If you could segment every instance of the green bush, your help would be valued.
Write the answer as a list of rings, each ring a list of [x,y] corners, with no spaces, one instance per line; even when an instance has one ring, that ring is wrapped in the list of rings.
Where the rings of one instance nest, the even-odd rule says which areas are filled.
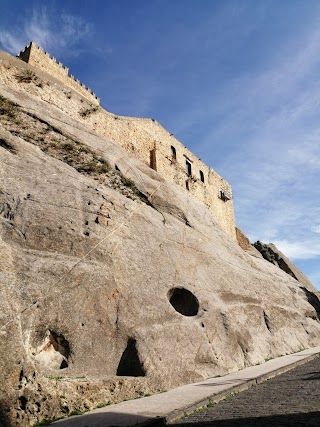
[[[26,69],[15,75],[15,76],[19,83],[25,83],[38,82],[38,78],[34,72],[32,70]]]

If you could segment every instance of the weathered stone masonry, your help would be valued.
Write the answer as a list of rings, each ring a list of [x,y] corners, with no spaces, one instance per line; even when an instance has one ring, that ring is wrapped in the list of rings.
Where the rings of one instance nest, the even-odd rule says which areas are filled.
[[[91,102],[99,106],[100,101],[98,97],[88,88],[78,80],[75,79],[73,75],[68,75],[69,69],[60,62],[57,62],[55,58],[50,56],[49,52],[44,52],[42,48],[36,46],[35,42],[32,41],[25,49],[18,54],[17,57],[22,60],[48,73],[54,77],[60,80],[65,84],[80,93],[85,97]]]
[[[79,118],[98,133],[117,143],[150,166],[166,179],[175,182],[207,206],[213,214],[218,224],[232,239],[236,240],[234,212],[232,197],[232,190],[230,184],[204,163],[162,126],[153,119],[118,116],[106,111],[102,107],[94,108],[99,105],[99,100],[92,91],[88,89],[72,76],[68,76],[68,69],[45,52],[32,41],[18,56],[18,58],[49,74],[77,92],[89,102],[85,106],[83,100],[79,100],[77,112],[75,108],[74,98],[68,107],[69,114],[79,117],[79,112],[87,108],[88,114],[83,115]]]

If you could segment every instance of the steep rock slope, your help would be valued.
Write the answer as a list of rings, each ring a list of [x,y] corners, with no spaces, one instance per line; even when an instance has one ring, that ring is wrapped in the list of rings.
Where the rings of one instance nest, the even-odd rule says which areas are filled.
[[[254,243],[254,247],[259,251],[266,260],[272,263],[280,268],[298,281],[303,285],[310,291],[317,294],[317,290],[306,276],[280,251],[273,243],[265,244],[259,241]]]
[[[105,140],[57,108],[23,90],[0,83],[0,169],[1,189],[0,195],[1,229],[0,246],[1,296],[0,300],[1,394],[0,410],[3,424],[26,426],[45,418],[53,418],[100,405],[170,388],[176,385],[222,374],[261,362],[266,359],[320,344],[320,327],[318,306],[299,285],[297,281],[267,261],[248,255],[218,227],[209,211],[180,188],[165,181],[158,174],[111,142]]]
[[[273,264],[277,266],[284,271],[289,275],[297,280],[300,284],[304,285],[306,289],[315,294],[319,295],[318,291],[313,285],[307,277],[302,273],[292,261],[288,258],[272,243],[266,244],[262,242],[258,241],[253,244],[250,243],[249,239],[245,235],[240,229],[236,228],[237,241],[240,247],[253,256],[262,257]]]

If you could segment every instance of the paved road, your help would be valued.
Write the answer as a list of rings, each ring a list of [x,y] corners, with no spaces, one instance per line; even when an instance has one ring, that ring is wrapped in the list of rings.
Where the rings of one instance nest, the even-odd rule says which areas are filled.
[[[302,426],[315,427],[320,427],[320,358],[317,359],[280,376],[269,380],[237,395],[231,397],[213,406],[176,421],[170,425],[178,427],[203,427],[207,426],[218,427],[280,427],[289,426],[298,427]]]

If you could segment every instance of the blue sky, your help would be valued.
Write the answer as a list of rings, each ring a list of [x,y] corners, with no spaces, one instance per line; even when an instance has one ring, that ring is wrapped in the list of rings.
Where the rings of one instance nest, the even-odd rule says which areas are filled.
[[[0,48],[16,55],[32,39],[69,67],[71,72],[99,96],[104,107],[115,114],[155,118],[202,159],[232,184],[237,225],[254,241],[274,242],[320,289],[320,30],[320,1],[305,0],[132,0],[50,1],[0,0]]]

